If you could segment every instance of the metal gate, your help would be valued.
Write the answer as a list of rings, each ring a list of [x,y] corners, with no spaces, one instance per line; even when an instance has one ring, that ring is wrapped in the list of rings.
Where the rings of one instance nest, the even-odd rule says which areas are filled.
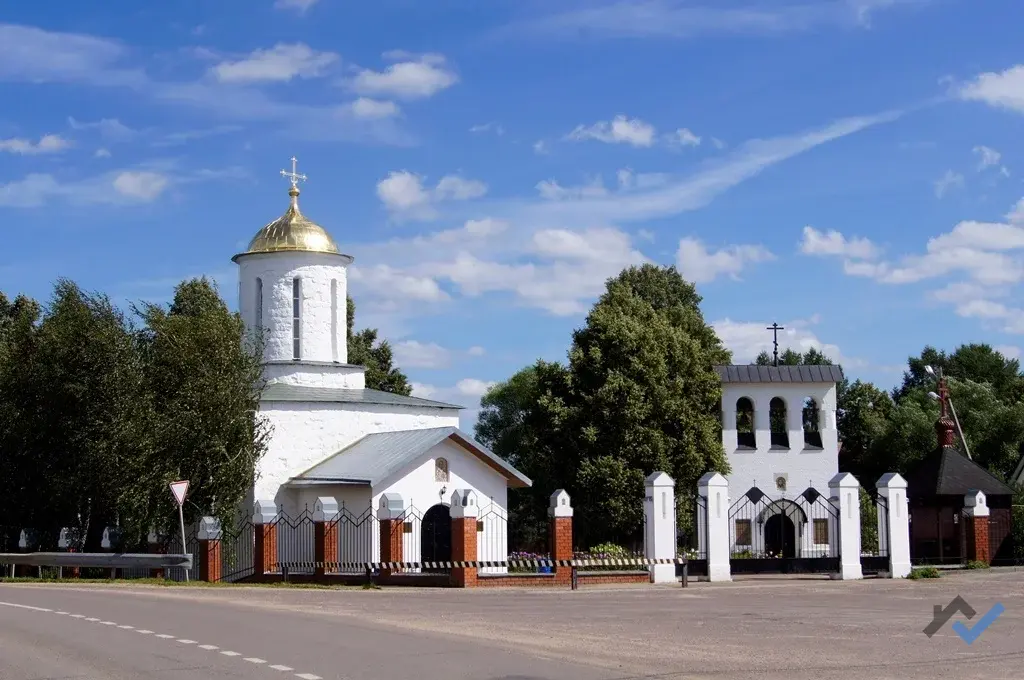
[[[838,511],[828,498],[812,487],[793,497],[781,496],[773,498],[755,486],[751,488],[730,507],[729,517],[731,573],[736,574],[767,573],[833,573],[839,571]]]
[[[874,511],[873,517],[868,520],[862,512],[861,541],[861,566],[864,575],[885,573],[890,570],[889,550],[890,540],[890,529],[887,498],[876,492],[871,498],[871,507]]]

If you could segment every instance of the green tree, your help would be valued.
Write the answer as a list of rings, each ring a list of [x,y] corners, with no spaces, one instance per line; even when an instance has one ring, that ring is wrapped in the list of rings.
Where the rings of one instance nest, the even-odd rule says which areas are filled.
[[[155,411],[152,452],[139,485],[143,491],[131,516],[160,524],[174,517],[174,506],[166,485],[177,478],[191,481],[186,509],[188,522],[210,512],[220,518],[224,526],[232,526],[253,482],[256,464],[265,452],[270,428],[257,414],[262,388],[262,338],[254,337],[243,343],[245,328],[240,316],[230,311],[210,281],[203,279],[188,280],[177,287],[170,308],[145,303],[136,310],[146,325],[143,333],[147,384]]]
[[[927,366],[941,370],[946,377],[990,384],[997,398],[1002,401],[1012,403],[1024,399],[1024,378],[1021,374],[1020,362],[1015,359],[1007,358],[987,344],[967,344],[959,346],[950,354],[927,345],[918,357],[908,357],[908,369],[904,372],[902,385],[894,391],[893,397],[898,401],[915,390],[934,390],[936,379],[925,370]]]
[[[365,329],[354,333],[355,304],[351,297],[347,297],[347,343],[349,364],[366,366],[366,387],[406,396],[410,396],[412,389],[407,378],[399,369],[393,366],[393,354],[390,344],[385,340],[378,341],[378,329]]]

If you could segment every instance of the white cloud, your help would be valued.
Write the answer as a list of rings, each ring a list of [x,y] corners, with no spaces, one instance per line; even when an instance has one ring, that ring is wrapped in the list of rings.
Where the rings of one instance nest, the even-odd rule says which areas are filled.
[[[449,296],[438,284],[433,278],[423,275],[413,275],[398,270],[385,264],[353,267],[350,271],[352,278],[356,283],[366,289],[386,290],[390,296],[410,303],[439,302],[448,300]]]
[[[483,356],[487,353],[484,348],[480,346],[471,346],[467,351],[468,356],[478,357]]]
[[[479,133],[492,132],[498,136],[503,136],[505,132],[504,128],[500,123],[494,122],[490,122],[483,124],[474,125],[468,130],[472,133]]]
[[[394,102],[377,100],[365,97],[360,97],[350,104],[352,112],[357,118],[366,119],[378,119],[392,117],[398,115],[400,111],[398,106]]]
[[[104,139],[117,142],[126,141],[138,135],[138,131],[131,128],[117,119],[103,119],[93,122],[84,122],[78,121],[72,117],[68,117],[68,125],[75,130],[97,130]]]
[[[965,100],[983,102],[993,107],[1006,109],[1019,113],[1024,113],[1024,64],[1019,64],[1000,72],[988,72],[980,74],[971,81],[961,85],[956,90],[956,95]]]
[[[980,171],[992,166],[1000,164],[1001,154],[999,151],[983,145],[973,147],[973,153],[978,156],[978,170]]]
[[[733,362],[738,364],[751,363],[761,351],[773,352],[773,333],[766,328],[772,325],[772,321],[750,322],[740,322],[726,318],[712,323],[716,333],[726,347],[733,352]],[[846,370],[855,367],[862,367],[866,365],[865,361],[845,356],[837,345],[822,342],[811,329],[817,320],[813,318],[806,320],[792,320],[781,323],[784,329],[778,332],[780,354],[788,349],[801,353],[805,353],[812,348],[820,351],[836,363],[842,364]]]
[[[761,245],[733,245],[711,252],[699,239],[686,237],[680,240],[676,256],[676,263],[683,277],[695,283],[709,283],[723,274],[738,281],[743,270],[749,265],[774,260],[774,255]]]
[[[277,82],[285,82],[297,77],[302,78],[310,78],[322,76],[328,68],[339,60],[338,55],[330,52],[319,52],[302,43],[289,44],[279,43],[272,48],[255,50],[246,58],[236,61],[224,61],[211,68],[211,72],[218,81],[228,83],[246,83],[266,81]]]
[[[443,176],[435,188],[434,193],[437,200],[444,200],[448,199],[457,200],[469,200],[483,196],[487,191],[487,185],[479,180],[470,180],[455,176]]]
[[[491,386],[496,385],[495,381],[486,381],[474,378],[466,378],[458,381],[455,385],[447,387],[439,387],[434,385],[417,382],[410,383],[413,396],[465,406],[460,413],[460,428],[467,432],[473,433],[479,413],[481,398]]]
[[[467,179],[454,175],[443,176],[432,190],[424,187],[424,178],[406,170],[388,172],[388,176],[378,182],[376,189],[378,197],[389,211],[399,216],[417,219],[432,219],[437,213],[435,207],[437,203],[448,200],[463,201],[481,197],[487,192],[487,185],[478,180]]]
[[[108,149],[104,148],[99,148],[94,152],[94,157],[99,158],[107,158],[111,157],[111,153]]]
[[[601,121],[589,126],[580,125],[567,135],[567,139],[576,141],[595,140],[607,143],[624,143],[637,147],[649,147],[653,145],[655,134],[655,129],[652,125],[636,118],[631,119],[624,115],[618,115],[611,122]]]
[[[826,233],[821,232],[810,226],[804,226],[803,231],[803,237],[800,243],[800,252],[809,255],[829,255],[857,259],[873,259],[881,252],[869,239],[855,237],[848,240],[839,232],[835,230],[830,230]]]
[[[541,155],[545,155],[549,153],[549,150],[544,140],[539,140],[534,143],[532,148],[536,154]]]
[[[542,180],[535,187],[542,198],[549,200],[561,200],[575,198],[600,197],[606,196],[609,192],[605,187],[600,177],[595,177],[583,185],[572,187],[563,187],[555,180]]]
[[[29,139],[20,138],[0,139],[0,152],[7,152],[22,155],[35,155],[57,153],[65,150],[71,146],[71,142],[58,135],[50,134],[42,136],[38,142],[33,142]]]
[[[612,38],[644,38],[687,39],[708,35],[750,34],[759,35],[782,35],[795,32],[804,32],[823,26],[866,29],[870,27],[872,15],[877,11],[903,5],[922,4],[921,0],[821,0],[817,2],[759,3],[751,1],[746,5],[707,2],[703,6],[669,0],[649,0],[638,2],[623,0],[602,0],[579,4],[571,9],[547,13],[539,18],[516,22],[500,29],[499,34],[514,36],[527,35],[573,39],[585,34],[589,39]]]
[[[896,285],[943,279],[946,284],[928,294],[933,300],[953,306],[959,316],[994,322],[1001,331],[1009,333],[1024,333],[1024,309],[1008,306],[995,300],[1012,295],[1019,298],[1019,293],[1012,293],[1024,280],[1024,224],[962,221],[950,231],[929,239],[923,254],[905,256],[896,261],[871,261],[850,253],[821,249],[817,254],[844,257],[844,272],[849,275],[871,278],[881,283]],[[865,244],[865,252],[874,252]],[[1017,217],[1014,210],[1008,217]]]
[[[423,343],[413,340],[405,340],[393,344],[396,365],[406,368],[442,368],[449,366],[453,353],[436,343]]]
[[[676,145],[686,147],[694,147],[699,146],[702,139],[687,128],[680,128],[668,136],[668,141],[670,145]]]
[[[382,96],[391,96],[404,99],[418,99],[427,98],[458,83],[458,77],[447,65],[445,57],[437,54],[411,55],[402,51],[385,53],[384,57],[403,60],[388,66],[382,72],[366,69],[360,70],[348,85],[359,94]]]
[[[464,225],[409,238],[394,238],[360,247],[360,266],[386,265],[393,271],[427,281],[444,282],[444,288],[454,299],[487,296],[510,297],[516,304],[558,315],[581,315],[604,289],[606,280],[620,273],[623,268],[648,261],[623,225],[672,216],[703,207],[728,189],[758,174],[763,169],[828,142],[897,118],[897,112],[840,120],[818,129],[780,138],[749,141],[705,165],[693,175],[680,177],[628,172],[620,173],[618,190],[577,192],[575,197],[551,200],[573,189],[553,182],[540,188],[549,198],[536,195],[519,199],[430,204],[431,189],[420,179],[404,186],[409,198],[402,203],[411,208],[432,208],[436,217],[461,221]],[[436,304],[407,304],[387,286],[364,286],[358,281],[360,301],[369,295],[375,305],[408,315],[436,314]],[[720,260],[736,271],[735,261],[745,264],[765,257],[756,247],[740,250],[723,249]],[[466,217],[489,216],[474,222]],[[640,241],[650,239],[638,233]]]
[[[274,7],[280,9],[295,10],[301,15],[303,15],[320,0],[275,0]]]
[[[964,178],[962,174],[956,173],[951,170],[947,170],[945,174],[938,180],[934,184],[936,197],[940,199],[948,193],[951,188],[962,188],[964,184]]]
[[[160,173],[145,171],[126,171],[117,175],[113,182],[113,186],[116,191],[125,196],[146,201],[150,201],[158,197],[168,186],[168,178]]]

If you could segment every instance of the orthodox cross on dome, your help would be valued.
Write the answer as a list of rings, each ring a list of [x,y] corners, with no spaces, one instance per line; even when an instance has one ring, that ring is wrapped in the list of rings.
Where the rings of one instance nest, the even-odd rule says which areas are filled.
[[[777,324],[777,322],[773,322],[772,326],[766,328],[766,330],[773,330],[773,346],[774,366],[778,366],[778,358],[779,360],[778,350],[779,346],[778,341],[778,330],[785,330],[785,328]]]
[[[281,175],[287,178],[291,181],[292,188],[296,189],[299,181],[304,181],[308,179],[306,175],[297,173],[297,159],[293,156],[291,159],[292,165],[292,169],[290,173],[282,169],[280,172]]]

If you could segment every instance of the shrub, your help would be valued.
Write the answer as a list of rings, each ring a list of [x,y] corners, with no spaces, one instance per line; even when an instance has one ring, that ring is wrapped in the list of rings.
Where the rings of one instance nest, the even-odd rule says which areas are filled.
[[[987,569],[991,566],[986,562],[978,560],[973,560],[966,563],[965,568],[968,569]]]
[[[939,578],[941,575],[938,569],[928,566],[930,567],[920,567],[912,569],[911,573],[906,577],[910,579],[924,579]]]

